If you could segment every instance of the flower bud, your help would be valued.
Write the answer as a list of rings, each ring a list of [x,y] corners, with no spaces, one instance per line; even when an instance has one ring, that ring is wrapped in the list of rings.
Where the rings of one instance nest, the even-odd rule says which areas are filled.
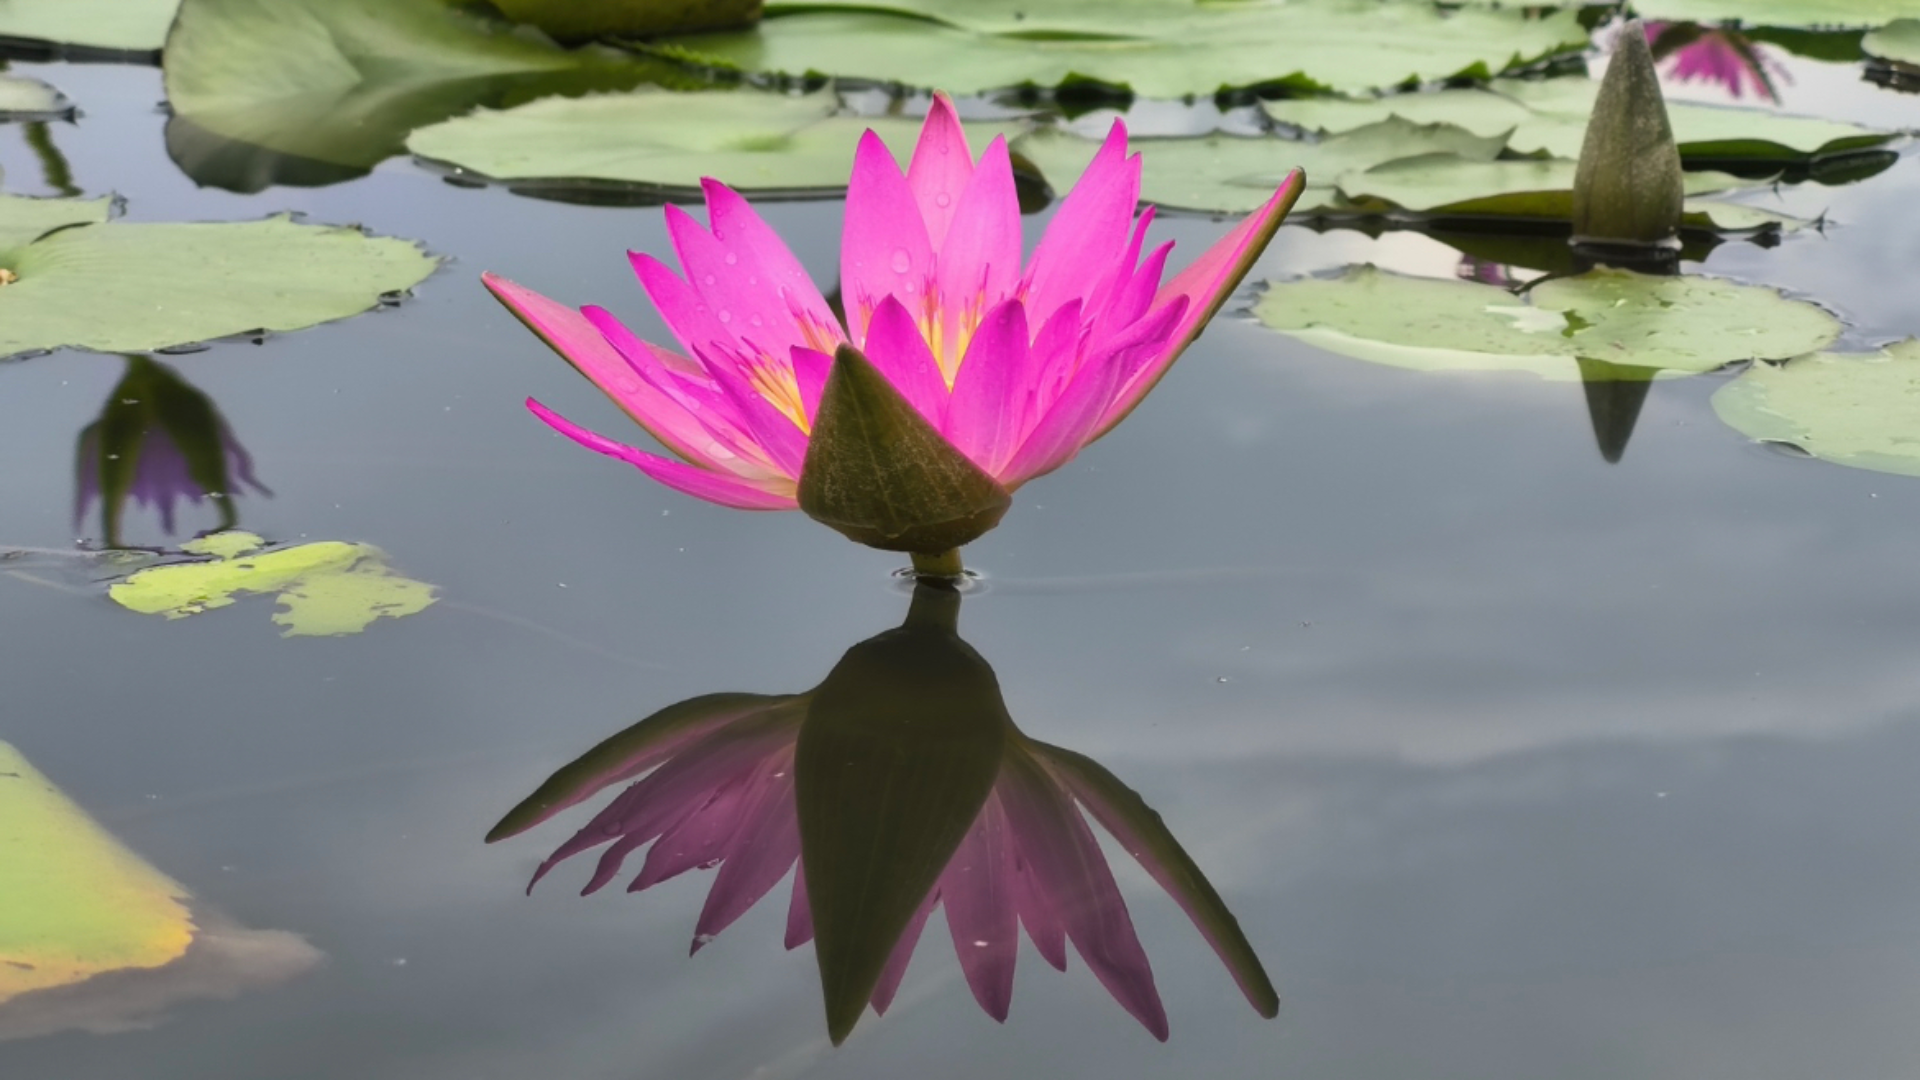
[[[1577,168],[1572,197],[1573,242],[1648,245],[1669,242],[1677,235],[1684,198],[1681,162],[1660,89],[1657,71],[1640,22],[1630,20],[1618,34],[1615,52],[1603,78],[1587,128]]]

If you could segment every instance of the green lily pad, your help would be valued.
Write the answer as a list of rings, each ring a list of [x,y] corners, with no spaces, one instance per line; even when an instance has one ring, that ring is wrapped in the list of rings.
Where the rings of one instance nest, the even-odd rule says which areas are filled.
[[[1417,123],[1449,123],[1486,137],[1507,133],[1506,148],[1513,153],[1577,159],[1599,83],[1582,77],[1540,80],[1496,79],[1487,88],[1456,88],[1364,98],[1303,98],[1264,102],[1262,107],[1275,119],[1317,134],[1340,134],[1396,116]],[[1667,110],[1683,160],[1690,168],[1800,164],[1886,145],[1895,135],[1834,121],[1781,115],[1763,110],[1668,101]]]
[[[1264,324],[1331,352],[1413,370],[1519,370],[1558,380],[1581,379],[1579,360],[1600,361],[1619,366],[1696,373],[1739,361],[1800,355],[1832,343],[1841,326],[1830,314],[1812,304],[1786,299],[1773,290],[1698,276],[1661,277],[1607,269],[1542,282],[1523,296],[1478,282],[1416,278],[1360,265],[1336,277],[1267,284],[1253,310]]]
[[[1503,137],[1484,137],[1450,124],[1420,124],[1399,118],[1391,118],[1315,142],[1219,134],[1198,138],[1146,138],[1131,140],[1131,148],[1142,154],[1142,200],[1167,208],[1224,213],[1247,213],[1264,204],[1293,167],[1304,168],[1307,186],[1293,212],[1298,215],[1336,206],[1340,179],[1385,162],[1416,155],[1451,155],[1457,159],[1490,162],[1501,152]],[[1100,143],[1056,128],[1042,128],[1018,138],[1011,149],[1041,169],[1051,187],[1062,193],[1069,189],[1091,161]]]
[[[185,0],[166,46],[165,84],[172,114],[166,127],[169,153],[199,183],[251,192],[273,183],[320,184],[358,176],[402,149],[408,132],[482,105],[504,105],[544,96],[628,88],[671,72],[665,64],[598,46],[569,51],[502,21],[436,0]]]
[[[551,180],[616,182],[672,190],[697,190],[702,177],[714,177],[740,190],[764,192],[823,192],[846,187],[857,142],[869,127],[879,133],[904,163],[915,142],[921,122],[904,118],[836,116],[836,98],[829,90],[798,97],[748,90],[729,90],[687,94],[645,88],[627,94],[541,100],[501,112],[481,112],[418,130],[407,143],[415,154],[501,181]],[[969,124],[976,151],[1009,125]]]
[[[0,120],[46,118],[62,115],[71,111],[71,103],[53,87],[39,80],[0,72]]]
[[[34,242],[11,246],[64,221],[104,221],[108,201],[31,200],[0,198],[0,264],[18,278],[0,289],[0,356],[72,346],[106,352],[143,352],[247,332],[294,330],[353,315],[379,305],[382,296],[410,289],[431,274],[439,261],[407,241],[369,237],[356,229],[300,224],[285,216],[245,223],[99,223],[58,230]]]
[[[1711,402],[1721,421],[1753,439],[1795,447],[1814,457],[1856,468],[1920,477],[1920,340],[1907,339],[1873,354],[1853,355],[1822,353],[1797,357],[1782,364],[1755,365],[1716,392]]]
[[[16,39],[115,52],[148,52],[160,49],[181,0],[0,0],[0,39]]]
[[[1862,48],[1868,55],[1912,65],[1920,65],[1920,18],[1898,19],[1887,25],[1868,32],[1861,41]]]
[[[1141,96],[1170,98],[1254,85],[1349,91],[1457,76],[1486,77],[1512,66],[1586,45],[1586,34],[1571,11],[1531,19],[1517,11],[1440,11],[1431,4],[1397,0],[1240,0],[1228,4],[1192,0],[1135,0],[1118,9],[1071,0],[1004,1],[986,6],[921,3],[865,5],[768,4],[768,16],[756,30],[670,38],[655,47],[666,54],[725,68],[797,76],[814,73],[971,93],[1022,85],[1050,86],[1087,81],[1128,88]]]
[[[250,533],[231,530],[183,545],[185,551],[210,558],[147,568],[108,588],[111,599],[132,611],[177,619],[230,605],[241,594],[277,594],[282,607],[272,619],[285,628],[281,636],[329,636],[360,632],[380,617],[396,618],[418,613],[435,602],[435,587],[397,575],[386,564],[384,554],[370,545],[331,540],[260,552],[263,539]]]
[[[113,213],[114,201],[109,197],[88,200],[40,198],[0,194],[0,267],[10,267],[18,249],[63,226],[106,222]],[[0,341],[5,339],[6,331],[0,329]]]
[[[1920,17],[1920,0],[1635,0],[1634,9],[1642,18],[1669,21],[1709,23],[1737,21],[1750,26],[1779,27],[1873,27],[1905,17]]]

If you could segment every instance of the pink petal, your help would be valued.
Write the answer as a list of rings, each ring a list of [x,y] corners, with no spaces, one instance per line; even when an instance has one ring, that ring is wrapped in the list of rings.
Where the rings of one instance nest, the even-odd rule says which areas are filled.
[[[715,793],[696,810],[667,830],[653,843],[641,870],[628,887],[627,892],[639,892],[691,870],[714,864],[725,852],[727,843],[735,833],[746,802],[746,788],[752,779],[747,776]]]
[[[1092,833],[1073,804],[1024,750],[1010,748],[996,791],[1003,797],[1009,827],[1040,887],[1081,956],[1114,999],[1162,1042],[1168,1035],[1167,1021],[1146,955],[1140,945],[1124,901]]]
[[[1031,371],[1020,399],[1016,443],[1023,442],[1065,388],[1078,368],[1086,343],[1086,329],[1082,320],[1083,304],[1076,299],[1060,307],[1050,316],[1034,339],[1030,354]]]
[[[1004,1022],[1010,1009],[1018,947],[1017,905],[1011,844],[1007,836],[1004,813],[997,798],[990,795],[977,819],[940,878],[939,887],[953,944],[968,985],[980,1007],[997,1021]]]
[[[1010,840],[1014,855],[1013,893],[1020,920],[1037,951],[1047,963],[1058,971],[1065,972],[1068,965],[1064,927],[1036,878],[1033,869],[1019,849],[1018,842]]]
[[[1065,390],[1045,414],[998,477],[1010,489],[1062,466],[1093,438],[1097,424],[1108,411],[1114,396],[1129,378],[1163,354],[1168,339],[1184,313],[1184,297],[1134,325],[1102,353],[1088,359]]]
[[[715,179],[702,180],[708,208],[712,236],[732,250],[740,253],[743,264],[750,256],[762,275],[761,289],[770,287],[777,298],[784,300],[788,317],[801,336],[793,342],[828,352],[846,337],[813,280],[777,233],[754,211],[746,199]]]
[[[1129,229],[1139,197],[1140,163],[1138,156],[1127,157],[1125,123],[1116,119],[1107,138],[1046,229],[1027,274],[1027,300],[1035,311],[1052,311],[1072,298],[1086,299],[1107,268],[1128,248]]]
[[[777,510],[798,509],[794,482],[782,478],[753,481],[664,458],[618,443],[572,423],[533,399],[527,399],[527,407],[550,426],[588,449],[628,462],[659,482],[682,492],[722,505],[740,509]]]
[[[701,451],[695,463],[750,479],[762,479],[783,474],[744,428],[737,409],[696,364],[640,339],[603,308],[587,305],[580,313],[602,333],[650,388],[671,400],[680,410],[686,441]]]
[[[807,435],[790,416],[770,402],[748,378],[744,364],[715,361],[707,365],[707,372],[732,405],[747,433],[781,473],[790,478],[798,478],[804,460],[807,444]]]
[[[896,295],[912,306],[923,303],[933,269],[932,249],[916,199],[893,157],[878,136],[869,129],[859,143],[849,184],[841,256],[841,280],[849,333],[855,345],[864,343],[868,322],[885,296]]]
[[[1120,422],[1140,402],[1224,303],[1266,247],[1303,188],[1304,174],[1295,168],[1261,209],[1250,215],[1158,292],[1155,305],[1168,303],[1179,296],[1190,301],[1168,350],[1124,387],[1091,437],[1098,438]]]
[[[1087,303],[1087,311],[1105,311],[1117,292],[1135,278],[1145,238],[1155,217],[1156,207],[1147,204],[1135,221],[1131,239],[1125,253],[1115,262],[1089,296]]]
[[[723,931],[761,899],[796,864],[800,846],[792,767],[793,756],[790,750],[769,759],[761,774],[748,783],[750,794],[739,818],[737,829],[699,917],[693,945],[694,951]]]
[[[790,349],[798,344],[817,347],[824,342],[817,328],[809,337],[789,306],[791,286],[784,297],[753,246],[740,242],[722,242],[680,208],[671,204],[665,209],[668,231],[686,274],[686,281],[710,310],[719,326],[715,340],[729,342],[738,354],[784,367]],[[816,305],[824,312],[824,299]]]
[[[944,92],[936,92],[915,148],[907,175],[907,182],[918,204],[931,244],[937,249],[946,237],[962,196],[975,169],[963,130],[950,98]]]
[[[646,292],[670,330],[688,355],[697,359],[705,352],[711,352],[716,344],[735,345],[733,334],[718,319],[713,310],[700,293],[658,259],[643,253],[629,252],[629,261]]]
[[[481,281],[509,310],[673,453],[697,464],[715,464],[702,450],[708,440],[699,424],[676,403],[638,376],[636,371],[583,314],[503,278],[485,272]]]
[[[1034,367],[1024,307],[1018,299],[1006,301],[990,311],[971,340],[955,381],[942,430],[949,440],[983,470],[997,476],[1022,438],[1018,403],[1028,387]]]
[[[1171,240],[1157,248],[1138,269],[1131,273],[1112,296],[1096,322],[1092,337],[1096,347],[1114,334],[1122,332],[1147,314],[1154,301],[1167,260],[1174,246]]]
[[[939,355],[949,363],[959,363],[963,332],[973,327],[986,312],[1013,293],[1021,277],[1022,225],[1005,137],[996,137],[982,156],[954,214],[952,228],[938,247],[937,271],[940,305],[942,347]]]
[[[825,383],[831,371],[832,355],[821,351],[802,347],[796,347],[789,352],[809,429],[815,421]]]
[[[872,315],[863,354],[914,407],[936,428],[943,428],[949,407],[947,387],[938,365],[917,323],[898,298],[890,296],[882,300]]]
[[[877,1014],[884,1015],[896,995],[909,964],[913,952],[935,905],[940,900],[937,888],[925,898],[896,943],[870,1000]]]

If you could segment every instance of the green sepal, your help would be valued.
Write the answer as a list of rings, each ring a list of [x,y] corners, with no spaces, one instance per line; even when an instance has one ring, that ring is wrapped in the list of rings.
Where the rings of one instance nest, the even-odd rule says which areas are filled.
[[[795,780],[802,857],[830,1039],[837,1045],[846,1038],[864,1011],[901,936],[976,820],[996,780],[1011,723],[992,669],[953,629],[959,595],[940,586],[922,584],[906,624],[852,647],[815,692],[796,747]]]
[[[858,350],[844,344],[837,350],[817,411],[798,487],[798,504],[810,517],[861,543],[884,550],[937,553],[963,546],[996,526],[1011,504],[1010,492],[945,439]]]
[[[1572,197],[1573,238],[1577,242],[1652,244],[1669,241],[1678,233],[1685,197],[1681,161],[1660,88],[1657,69],[1640,21],[1626,22],[1594,102],[1576,171]]]

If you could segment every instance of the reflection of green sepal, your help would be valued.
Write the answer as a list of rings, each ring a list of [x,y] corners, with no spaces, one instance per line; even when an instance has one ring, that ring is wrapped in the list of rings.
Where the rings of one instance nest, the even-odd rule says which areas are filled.
[[[1609,463],[1617,463],[1623,456],[1657,371],[1644,366],[1620,364],[1579,356],[1576,360],[1596,441],[1603,459]]]
[[[1010,721],[991,667],[936,616],[910,623],[852,647],[816,691],[797,743],[795,777],[801,848],[830,1037],[836,1045],[845,1039],[866,1007],[900,938],[979,814],[999,772]]]
[[[107,546],[119,546],[124,504],[133,492],[143,454],[147,453],[153,438],[169,440],[186,463],[188,478],[199,492],[214,497],[220,508],[219,531],[231,528],[236,522],[231,476],[223,437],[224,423],[210,398],[183,380],[168,367],[141,356],[128,356],[126,373],[112,391],[100,417],[80,434],[79,466],[86,469],[90,452],[103,508],[103,525]]]
[[[509,811],[485,837],[488,844],[519,834],[597,793],[608,785],[634,777],[676,753],[690,743],[757,712],[773,712],[800,700],[794,697],[740,693],[717,693],[704,695],[668,706],[604,741],[555,772],[535,792]]]
[[[1250,942],[1215,889],[1156,813],[1139,795],[1102,766],[1081,754],[1029,739],[1026,746],[1060,778],[1093,817],[1176,899],[1223,961],[1255,1010],[1269,1019],[1278,1013],[1279,997]]]
[[[799,505],[809,516],[859,542],[885,550],[937,553],[963,546],[995,526],[1012,503],[1008,491],[946,440],[862,354],[845,344],[837,352],[817,412],[798,487]]]

